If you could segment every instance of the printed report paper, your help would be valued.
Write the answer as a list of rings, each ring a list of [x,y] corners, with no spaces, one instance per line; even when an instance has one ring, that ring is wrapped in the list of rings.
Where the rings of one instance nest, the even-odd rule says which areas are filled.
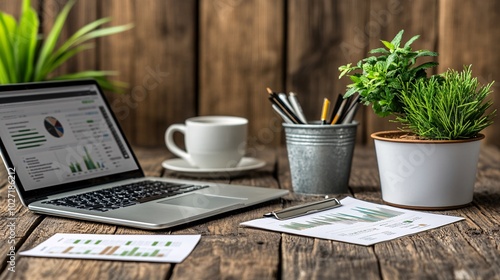
[[[241,225],[251,227],[305,236],[332,240],[368,246],[377,243],[394,239],[408,235],[439,227],[465,219],[458,217],[434,214],[402,209],[394,207],[361,201],[350,197],[347,197],[341,200],[342,206],[340,207],[308,215],[286,220],[278,220],[274,218],[263,218],[241,223]]]
[[[131,261],[158,262],[180,263],[190,254],[201,238],[201,235],[121,235],[99,234],[67,234],[57,233],[44,242],[32,249],[27,251],[21,252],[20,255],[26,256],[45,257],[68,258]]]

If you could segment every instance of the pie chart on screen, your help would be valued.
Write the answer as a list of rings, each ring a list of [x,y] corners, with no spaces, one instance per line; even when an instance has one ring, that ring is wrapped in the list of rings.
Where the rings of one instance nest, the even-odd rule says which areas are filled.
[[[62,125],[56,118],[49,116],[50,117],[46,117],[44,121],[44,125],[46,129],[49,133],[50,134],[55,137],[58,138],[62,137],[64,134],[64,129]]]

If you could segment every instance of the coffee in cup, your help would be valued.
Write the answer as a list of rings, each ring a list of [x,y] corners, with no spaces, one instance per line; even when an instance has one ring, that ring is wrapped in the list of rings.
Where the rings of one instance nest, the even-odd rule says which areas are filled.
[[[184,124],[174,124],[169,127],[165,134],[165,140],[167,148],[174,154],[187,161],[191,166],[201,168],[229,168],[237,166],[241,159],[245,155],[246,145],[248,120],[240,117],[226,116],[200,116],[187,119]],[[174,141],[174,132],[179,132],[184,134],[184,139],[186,151],[178,147]]]

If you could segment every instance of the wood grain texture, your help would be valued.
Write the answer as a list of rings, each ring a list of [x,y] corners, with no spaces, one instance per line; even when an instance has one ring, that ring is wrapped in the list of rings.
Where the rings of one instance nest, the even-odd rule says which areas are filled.
[[[200,77],[199,94],[199,105],[198,114],[203,115],[235,115],[249,118],[249,129],[250,145],[272,145],[280,142],[280,130],[276,123],[277,119],[267,99],[266,86],[278,90],[284,87],[283,83],[284,75],[282,66],[284,62],[283,50],[284,46],[284,0],[273,1],[259,0],[246,1],[236,0],[218,0],[214,1],[200,1],[199,68]]]
[[[439,71],[443,72],[450,68],[458,70],[462,70],[464,65],[472,65],[472,72],[478,79],[483,84],[489,83],[493,81],[497,81],[492,88],[493,92],[492,99],[495,103],[492,107],[496,109],[500,108],[500,86],[498,82],[500,79],[500,70],[498,66],[500,62],[500,55],[496,50],[500,40],[500,31],[497,27],[497,20],[500,15],[500,3],[497,1],[484,1],[478,2],[471,0],[460,1],[440,0],[439,13],[439,26],[440,40],[439,44],[440,62]],[[500,118],[498,112],[495,120],[495,124],[484,130],[486,136],[485,143],[496,145],[500,147]]]
[[[58,41],[57,46],[61,46],[63,42],[69,38],[82,27],[89,23],[98,19],[97,1],[93,0],[88,1],[77,1],[70,11]],[[94,45],[94,49],[89,49],[78,54],[59,67],[50,77],[56,77],[65,74],[98,69],[97,54],[98,48],[96,40],[91,40],[87,42]],[[66,0],[47,0],[42,2],[41,10],[38,12],[42,20],[40,25],[41,25],[44,38],[47,36],[52,29],[56,18],[68,1]]]
[[[104,39],[100,59],[102,67],[110,67],[118,70],[125,76],[123,80],[129,83],[129,87],[125,95],[114,98],[112,105],[123,125],[128,136],[134,144],[146,146],[157,146],[163,142],[165,129],[173,122],[182,122],[185,118],[195,115],[195,96],[196,82],[195,59],[196,55],[195,38],[196,27],[195,22],[196,8],[194,0],[184,1],[150,1],[140,4],[134,1],[116,1],[110,0],[101,2],[103,14],[109,13],[121,23],[135,23],[134,29],[126,33]],[[114,51],[119,51],[117,56]]]
[[[266,86],[278,91],[296,91],[308,117],[313,120],[319,118],[322,97],[334,98],[349,83],[348,79],[338,80],[337,67],[367,57],[369,49],[380,47],[380,39],[390,40],[401,29],[405,30],[405,40],[416,34],[422,35],[413,47],[438,51],[440,65],[436,72],[442,72],[450,67],[461,69],[464,64],[473,64],[473,73],[484,83],[498,79],[499,56],[494,46],[500,41],[500,35],[496,23],[500,8],[496,0],[473,1],[431,0],[411,1],[407,0],[331,1],[285,0],[272,1],[260,0],[168,1],[150,0],[139,3],[130,0],[76,1],[63,33],[63,38],[94,19],[109,16],[113,18],[112,25],[135,23],[135,28],[127,32],[97,40],[95,49],[84,52],[60,68],[56,74],[88,69],[113,70],[120,72],[114,79],[126,82],[129,86],[124,95],[106,94],[128,138],[135,144],[146,146],[164,146],[163,134],[168,125],[181,122],[186,118],[197,115],[222,114],[243,116],[250,120],[249,147],[274,147],[283,144],[281,120],[270,107],[265,90]],[[361,106],[356,118],[360,123],[356,143],[372,146],[371,132],[396,128],[397,124],[376,116],[369,107]],[[42,32],[47,33],[55,17],[67,0],[33,0],[32,4],[42,16]],[[498,113],[494,124],[485,130],[485,144],[500,146],[500,123]],[[19,15],[21,1],[5,0],[0,2],[0,10]],[[496,83],[493,88],[494,109],[498,109],[500,92]]]
[[[404,30],[403,42],[405,42],[415,35],[420,35],[420,37],[412,46],[413,50],[427,49],[425,50],[437,51],[436,46],[438,43],[438,30],[437,26],[438,0],[425,0],[419,1],[397,0],[370,0],[370,5],[369,20],[363,29],[368,43],[368,50],[383,47],[381,40],[391,41],[400,30]],[[377,131],[397,129],[401,125],[389,121],[393,117],[381,118],[374,114],[372,108],[367,106],[363,121],[366,125],[365,136],[366,138],[365,143],[372,146],[374,141],[370,139],[370,134]],[[427,71],[429,75],[434,73],[431,71]],[[422,60],[419,64],[426,61]]]
[[[349,79],[338,80],[339,73],[338,66],[352,62],[356,62],[365,56],[367,43],[360,31],[366,24],[369,11],[365,1],[319,1],[293,0],[287,2],[288,11],[287,18],[287,47],[286,91],[292,91],[298,94],[298,98],[303,108],[307,119],[311,121],[320,119],[323,99],[327,98],[334,104],[338,95],[346,92],[346,84],[351,83]],[[363,123],[359,127],[357,140],[361,143],[363,139],[362,133],[363,129]],[[360,110],[357,120],[360,120],[363,110]],[[356,13],[351,12],[356,9]]]
[[[496,279],[500,273],[498,265],[500,258],[499,244],[500,238],[500,149],[486,145],[481,151],[473,203],[469,207],[433,213],[465,217],[465,221],[370,246],[363,246],[265,231],[238,226],[241,222],[261,217],[263,213],[309,201],[318,200],[322,197],[291,194],[285,198],[170,229],[151,231],[33,214],[19,204],[15,207],[16,223],[16,248],[17,252],[34,247],[57,232],[76,233],[126,234],[202,234],[202,239],[190,256],[180,265],[147,263],[37,258],[16,256],[16,274],[6,271],[6,254],[8,249],[3,245],[0,251],[3,255],[1,279],[80,279],[82,274],[91,279],[222,279],[375,279]],[[354,156],[349,190],[355,198],[382,204],[374,149],[356,146]],[[262,169],[237,177],[228,177],[222,181],[229,183],[257,185],[291,189],[286,149],[274,151],[264,150],[261,155],[268,164]],[[164,148],[158,149],[135,148],[139,159],[147,174],[154,176],[166,174],[159,166],[162,160],[171,156]],[[6,173],[2,172],[0,176],[1,217],[4,221],[8,214],[6,201],[7,181]],[[7,234],[0,237],[1,244],[6,244]],[[7,224],[2,224],[2,232],[8,232]]]

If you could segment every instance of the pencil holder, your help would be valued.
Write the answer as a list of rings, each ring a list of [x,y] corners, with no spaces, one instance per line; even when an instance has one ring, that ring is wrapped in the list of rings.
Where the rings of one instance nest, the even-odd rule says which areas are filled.
[[[290,166],[292,185],[294,192],[305,194],[326,194],[347,193],[353,154],[358,123],[354,122],[350,124],[331,125],[311,124],[304,125],[283,123],[285,132],[287,152]]]

